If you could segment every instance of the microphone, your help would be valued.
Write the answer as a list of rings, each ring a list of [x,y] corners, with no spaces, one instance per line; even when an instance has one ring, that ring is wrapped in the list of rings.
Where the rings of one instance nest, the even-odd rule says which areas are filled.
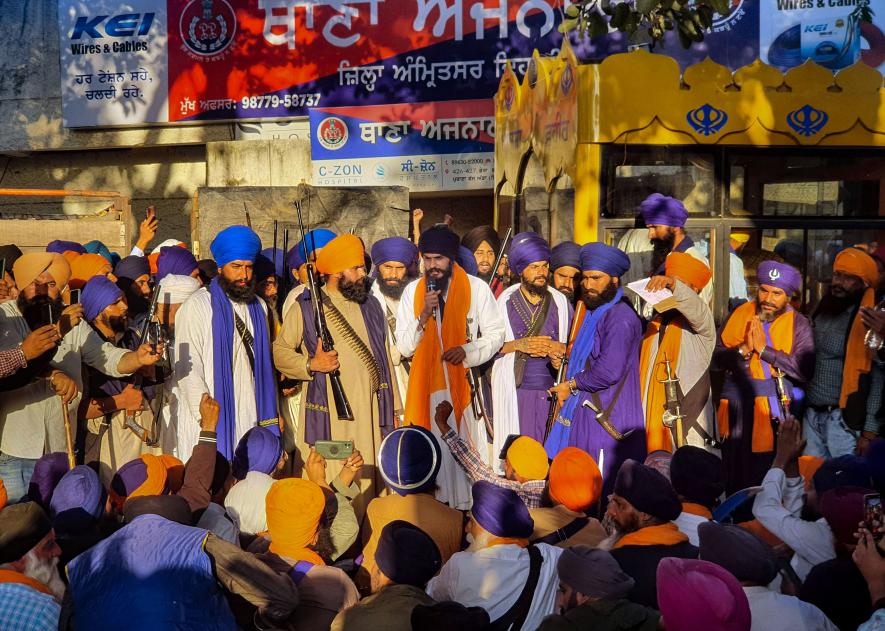
[[[427,284],[428,289],[431,291],[436,291],[436,284],[434,279],[430,279]],[[432,317],[437,320],[437,311],[439,310],[435,306],[432,311]]]

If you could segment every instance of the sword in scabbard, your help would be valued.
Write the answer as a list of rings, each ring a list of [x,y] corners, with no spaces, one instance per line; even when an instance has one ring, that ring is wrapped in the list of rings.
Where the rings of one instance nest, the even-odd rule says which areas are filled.
[[[635,430],[635,428],[631,429],[624,433],[619,432],[610,421],[606,412],[598,408],[589,400],[585,400],[582,405],[590,409],[594,412],[594,418],[607,433],[616,441],[622,441],[632,434]]]

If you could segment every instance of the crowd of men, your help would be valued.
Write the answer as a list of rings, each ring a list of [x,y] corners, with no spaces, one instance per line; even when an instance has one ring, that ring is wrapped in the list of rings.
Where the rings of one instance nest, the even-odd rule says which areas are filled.
[[[102,244],[53,241],[40,253],[2,245],[0,289],[0,630],[91,629],[578,630],[760,631],[885,629],[885,529],[879,495],[885,488],[885,306],[885,246],[870,243],[844,248],[833,257],[830,289],[810,313],[802,313],[803,273],[774,254],[721,282],[685,229],[688,213],[680,201],[655,193],[641,204],[647,246],[628,252],[602,242],[550,244],[536,232],[520,232],[505,242],[487,225],[457,236],[446,223],[415,231],[414,241],[396,235],[368,245],[358,236],[316,227],[288,252],[267,247],[249,226],[227,226],[210,242],[211,259],[197,260],[183,242],[165,241],[148,253],[159,221],[150,213],[130,254],[122,259]],[[731,311],[718,328],[709,302],[716,282],[730,283]],[[733,259],[749,239],[732,234]]]

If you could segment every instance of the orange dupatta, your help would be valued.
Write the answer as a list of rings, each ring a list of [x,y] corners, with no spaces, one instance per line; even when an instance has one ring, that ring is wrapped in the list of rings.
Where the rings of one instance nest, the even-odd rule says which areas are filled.
[[[658,336],[663,320],[659,314],[649,324],[642,342],[640,361],[640,373],[643,377],[651,371],[645,396],[646,404],[646,428],[648,453],[661,450],[669,452],[673,452],[673,441],[671,431],[663,423],[663,414],[666,404],[666,395],[664,386],[655,374],[663,362],[663,357],[669,358],[675,375],[677,369],[682,332],[686,325],[684,317],[679,316],[668,324],[654,358],[651,357],[653,341]]]
[[[612,548],[617,549],[626,546],[676,545],[683,542],[688,541],[688,536],[681,532],[673,522],[642,528],[636,531],[624,535]]]
[[[871,369],[873,351],[865,346],[864,340],[867,330],[862,321],[859,311],[854,319],[849,331],[845,352],[842,385],[839,406],[844,409],[847,405],[848,397],[858,391],[861,374],[868,374]],[[875,300],[875,290],[871,286],[865,290],[860,307],[873,307]]]
[[[447,370],[449,390],[458,430],[465,410],[470,401],[470,392],[464,364],[454,365],[441,361],[442,352],[439,341],[440,335],[437,320],[430,317],[425,326],[424,335],[416,350],[412,360],[405,406],[405,424],[418,425],[430,429],[431,425],[430,397],[432,393],[446,389],[446,376],[443,372],[443,365]],[[471,301],[470,285],[466,272],[454,262],[443,315],[441,337],[443,346],[446,350],[455,346],[462,346],[466,343],[467,327],[467,316]],[[422,276],[415,289],[414,314],[417,319],[423,310],[426,287],[426,278]]]
[[[752,452],[761,453],[774,451],[774,436],[771,424],[771,412],[767,397],[757,395],[754,402],[754,417],[752,437]],[[752,319],[756,314],[756,301],[750,301],[737,308],[726,323],[721,335],[722,342],[728,348],[737,348],[745,341],[748,328]],[[791,308],[772,322],[769,328],[769,335],[774,349],[786,353],[792,352],[795,312]],[[766,379],[760,358],[754,352],[750,361],[750,374],[753,379]],[[720,436],[728,436],[727,403],[724,399],[719,406],[719,422]]]
[[[0,569],[0,583],[12,583],[25,585],[45,594],[49,595],[53,595],[51,590],[45,584],[22,573],[10,570],[4,570]]]

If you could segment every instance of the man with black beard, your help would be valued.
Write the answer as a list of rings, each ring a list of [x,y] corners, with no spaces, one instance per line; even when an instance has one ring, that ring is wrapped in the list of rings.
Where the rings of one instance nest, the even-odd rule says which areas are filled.
[[[496,298],[500,295],[505,286],[501,277],[497,275],[498,270],[493,270],[494,264],[501,250],[501,242],[497,232],[492,226],[486,225],[477,226],[465,233],[461,240],[461,244],[473,253],[477,268],[477,277],[490,286]]]
[[[179,393],[178,435],[185,436],[197,431],[200,423],[200,402],[205,392],[218,401],[221,408],[217,430],[218,451],[229,460],[233,458],[235,447],[242,436],[254,425],[264,426],[279,436],[276,375],[273,370],[267,308],[263,300],[256,295],[254,264],[261,245],[259,237],[246,226],[231,226],[218,234],[209,246],[220,272],[208,286],[193,293],[175,315],[175,370]],[[189,454],[179,452],[178,456],[184,460]]]
[[[371,257],[376,267],[375,278],[371,288],[372,293],[382,306],[388,326],[388,350],[393,364],[396,381],[401,401],[405,401],[408,385],[410,362],[398,352],[395,343],[396,315],[403,291],[410,282],[419,276],[417,247],[407,239],[400,237],[390,237],[378,241],[372,246]]]
[[[565,350],[573,308],[567,298],[548,284],[551,251],[546,241],[538,233],[526,232],[514,236],[510,250],[510,266],[512,271],[520,276],[520,283],[507,288],[497,300],[499,312],[506,325],[505,342],[494,365],[492,375],[493,406],[495,411],[494,453],[499,453],[509,435],[518,434],[543,442],[549,407],[548,389],[554,385],[554,377]]]
[[[84,463],[97,462],[103,484],[108,485],[119,467],[145,453],[155,452],[145,443],[143,430],[151,430],[155,412],[150,405],[154,397],[155,373],[143,381],[144,389],[136,388],[134,376],[117,379],[92,368],[87,368],[87,387],[79,411],[79,419],[85,422],[86,430]],[[128,327],[128,305],[122,290],[105,276],[95,276],[86,283],[81,298],[85,318],[99,337],[119,348],[131,350],[139,346],[138,333]],[[126,420],[127,414],[131,414],[138,427],[128,427]]]
[[[865,346],[863,341],[867,328],[863,322],[861,309],[874,307],[878,273],[874,258],[859,249],[847,248],[835,257],[830,291],[821,301],[812,317],[816,352],[814,376],[808,387],[808,404],[804,420],[804,432],[807,442],[806,455],[834,458],[856,452],[862,453],[879,432],[879,422],[876,417],[882,401],[883,384],[883,366]]]
[[[61,337],[61,342],[14,375],[2,396],[0,403],[0,476],[13,502],[25,495],[37,459],[45,453],[67,450],[67,441],[61,406],[68,404],[73,431],[76,435],[76,412],[83,383],[82,368],[83,364],[112,377],[128,375],[145,366],[153,366],[160,358],[149,345],[142,345],[135,351],[119,348],[103,340],[83,321],[84,309],[82,305],[65,306],[61,301],[61,293],[70,276],[70,267],[63,255],[52,253],[27,253],[17,260],[14,269],[19,295],[17,299],[0,305],[0,351],[20,345],[35,330],[40,330],[48,323],[49,311]]]
[[[306,382],[305,398],[295,442],[302,462],[307,462],[311,447],[319,440],[351,441],[364,457],[369,475],[356,481],[360,491],[352,505],[359,521],[363,521],[366,505],[385,487],[374,463],[382,440],[394,427],[396,410],[401,408],[398,391],[392,385],[392,365],[387,350],[387,326],[381,305],[370,292],[365,265],[365,252],[361,240],[353,234],[343,234],[329,241],[316,256],[316,269],[322,276],[323,287],[319,290],[334,349],[327,349],[317,340],[314,310],[309,289],[304,290],[292,307],[285,312],[281,330],[273,346],[275,365],[285,377]],[[335,406],[328,373],[340,371],[340,377],[354,420],[342,420]]]
[[[774,457],[775,435],[773,418],[782,416],[774,378],[779,370],[784,373],[785,392],[793,402],[801,397],[794,389],[808,381],[814,372],[814,341],[809,321],[790,306],[790,299],[802,287],[802,277],[798,270],[784,263],[764,260],[757,269],[758,288],[756,299],[743,304],[733,311],[720,330],[713,356],[713,369],[724,372],[725,376],[717,413],[720,438],[723,442],[722,455],[726,473],[726,492],[730,494],[744,488],[760,484]]]
[[[571,304],[575,305],[580,294],[581,275],[580,264],[580,252],[581,246],[571,241],[566,241],[560,243],[552,248],[550,260],[551,282],[553,288],[564,294]]]

